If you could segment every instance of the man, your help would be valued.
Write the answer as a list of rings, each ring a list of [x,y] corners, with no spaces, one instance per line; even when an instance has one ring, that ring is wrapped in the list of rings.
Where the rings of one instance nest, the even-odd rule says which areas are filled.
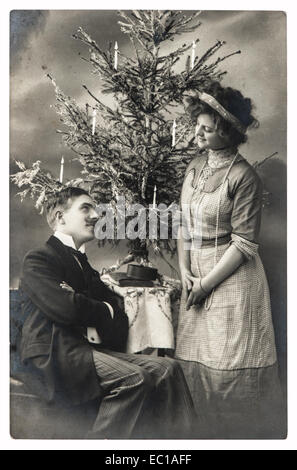
[[[93,200],[84,189],[68,187],[49,197],[46,206],[47,220],[54,233],[43,248],[29,252],[24,259],[20,287],[25,296],[25,310],[29,312],[23,327],[21,346],[21,359],[34,367],[47,400],[52,401],[62,398],[75,405],[101,397],[101,402],[97,417],[89,438],[143,438],[147,437],[162,438],[189,438],[194,411],[191,398],[180,367],[177,362],[171,359],[124,353],[128,330],[128,321],[118,297],[103,284],[98,273],[89,264],[84,253],[85,243],[94,239],[94,227],[98,219]]]

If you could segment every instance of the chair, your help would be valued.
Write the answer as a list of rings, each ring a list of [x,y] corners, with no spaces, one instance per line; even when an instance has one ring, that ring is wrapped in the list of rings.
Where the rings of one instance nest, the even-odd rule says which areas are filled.
[[[83,439],[88,431],[91,427],[97,413],[99,405],[97,401],[90,402],[82,406],[73,406],[56,403],[48,403],[37,395],[34,389],[34,383],[32,371],[29,365],[22,364],[19,352],[19,345],[22,327],[25,320],[26,316],[22,308],[22,297],[19,289],[14,289],[10,291],[10,433],[13,438],[18,439]]]

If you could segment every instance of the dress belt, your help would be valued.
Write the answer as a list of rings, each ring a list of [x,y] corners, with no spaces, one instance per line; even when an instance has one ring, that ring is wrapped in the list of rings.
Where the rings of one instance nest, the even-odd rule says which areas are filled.
[[[200,242],[200,248],[216,247],[215,246],[215,239],[202,239]],[[229,234],[223,237],[219,237],[217,240],[217,246],[222,245],[227,243],[230,242],[231,238],[231,235]]]

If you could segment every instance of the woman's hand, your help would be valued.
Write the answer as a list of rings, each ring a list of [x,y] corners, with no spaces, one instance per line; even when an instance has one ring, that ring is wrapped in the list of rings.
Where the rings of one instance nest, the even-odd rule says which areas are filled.
[[[191,275],[192,276],[188,276],[188,280],[192,283],[192,287],[190,293],[188,297],[186,306],[186,310],[189,310],[191,306],[198,304],[209,294],[201,288],[201,279],[196,277],[194,277]]]
[[[187,300],[190,290],[191,292],[192,287],[192,283],[190,279],[192,276],[192,272],[188,269],[184,268],[180,270],[181,274],[181,279],[183,295],[186,297]]]

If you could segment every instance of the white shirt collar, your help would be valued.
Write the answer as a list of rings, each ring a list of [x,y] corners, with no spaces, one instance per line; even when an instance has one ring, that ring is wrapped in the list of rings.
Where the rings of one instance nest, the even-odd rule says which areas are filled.
[[[58,231],[54,231],[54,236],[60,240],[63,244],[76,250],[76,247],[73,240],[72,236]],[[83,244],[79,249],[80,252],[85,253],[85,244]]]

